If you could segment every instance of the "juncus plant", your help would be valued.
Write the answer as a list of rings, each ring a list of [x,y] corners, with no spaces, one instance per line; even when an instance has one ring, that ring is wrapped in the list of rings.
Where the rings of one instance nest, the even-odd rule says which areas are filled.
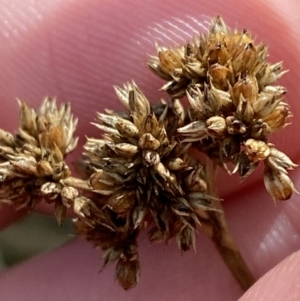
[[[269,158],[269,156],[268,151],[269,153],[268,147],[271,148],[272,146],[268,144],[268,145],[265,146],[264,144],[259,145],[255,147],[254,148],[251,144],[250,146],[252,147],[247,147],[254,141],[250,140],[251,141],[242,141],[242,139],[240,139],[241,141],[241,145],[240,145],[242,152],[243,152],[247,155],[248,159],[251,157],[251,153],[255,158],[257,151],[251,152],[250,153],[249,149],[253,150],[253,148],[256,149],[258,148],[260,153],[260,155],[255,159],[253,159],[253,161],[258,160],[253,163],[257,163],[257,161],[264,161],[267,162],[267,158]],[[199,118],[201,121],[201,118],[195,114],[193,118],[191,111],[193,110],[190,110],[186,115],[191,121],[192,122],[199,121]],[[134,93],[129,93],[130,91],[128,90],[134,90],[132,86],[134,86],[134,84],[131,85],[131,87],[122,89],[119,88],[119,91],[123,90],[123,92],[127,90],[128,94],[132,94]],[[153,109],[151,108],[153,111],[155,116],[160,116],[162,109],[155,111],[154,107]],[[213,130],[217,127],[211,128],[213,127],[205,129],[205,131],[210,132],[211,137],[212,135]],[[235,166],[237,170],[240,171],[240,168],[241,164],[237,165],[235,160],[234,162],[233,160],[234,168]],[[184,140],[183,133],[180,134],[183,134],[178,136],[180,140],[178,141],[182,142]],[[194,141],[186,141],[183,143],[188,143],[192,142],[193,143],[195,148],[200,148],[196,146],[196,142],[194,145]],[[204,183],[208,184],[207,187],[211,186],[206,182],[210,182],[206,180],[204,177],[204,181],[202,178],[203,183]],[[220,121],[217,125],[222,127],[222,122],[221,118],[219,118],[221,122]],[[172,109],[168,107],[167,109],[169,116],[171,111],[170,109]],[[127,117],[122,115],[118,117],[120,117],[126,120]],[[191,88],[196,88],[194,91],[193,90],[189,90],[193,92],[196,91],[198,92],[197,89],[197,87],[193,87]],[[282,154],[283,153],[279,153],[281,158],[284,158],[286,159],[287,161],[286,157],[283,157]],[[290,185],[288,189],[286,190],[288,191],[294,187]],[[96,180],[98,180],[99,173],[98,171],[97,177],[93,178]],[[102,120],[99,118],[98,118],[100,122],[103,126],[103,120]],[[211,195],[211,191],[208,191],[208,195],[212,196]],[[148,135],[144,137],[151,138],[150,141],[152,138]],[[228,158],[222,157],[222,159],[224,159],[228,160]],[[189,93],[191,96],[195,96],[196,95],[191,95],[192,94],[191,92]],[[228,164],[227,163],[229,162],[225,162],[226,166],[226,168]],[[211,211],[220,212],[217,210],[213,210]],[[206,172],[203,174],[207,176],[207,172]],[[198,86],[198,89],[201,93],[201,88],[200,90]],[[203,165],[205,166],[206,164],[204,161]],[[140,147],[141,147],[140,145],[143,145],[141,142],[139,146]],[[151,100],[151,105],[153,102],[153,100]],[[184,128],[185,125],[182,125],[184,126],[180,128]],[[213,123],[213,125],[216,125],[216,123]],[[218,165],[220,165],[220,162],[218,162]],[[202,169],[206,171],[206,168]],[[261,150],[259,147],[262,146]],[[224,162],[221,162],[222,165]],[[200,149],[202,152],[204,151]],[[85,187],[81,187],[81,189],[83,188]],[[282,196],[282,192],[280,195]],[[59,210],[57,209],[58,211],[56,212],[59,212]],[[226,125],[228,126],[227,122]],[[172,111],[174,111],[173,108]],[[153,140],[154,142],[156,141],[154,140]],[[240,160],[239,164],[241,162]],[[94,168],[96,168],[95,165]],[[95,182],[96,184],[98,183],[96,182]],[[215,194],[214,197],[216,197]],[[92,199],[94,197],[93,195]],[[211,201],[213,200],[214,201],[212,198]],[[59,208],[59,206],[56,207]],[[221,117],[223,116],[218,116]],[[229,131],[228,132],[230,135]],[[245,155],[244,156],[246,159]],[[162,107],[164,107],[163,105]],[[202,132],[201,134],[203,134]],[[240,132],[239,134],[241,134]],[[232,135],[234,135],[233,133]],[[140,136],[139,138],[141,138]],[[253,137],[252,139],[254,139]],[[203,139],[202,141],[204,141]],[[264,140],[263,142],[265,142]],[[148,145],[147,147],[149,147]],[[253,154],[254,152],[254,156]],[[290,167],[292,167],[291,165]],[[90,182],[92,182],[91,180]],[[83,184],[82,186],[84,186]],[[278,197],[277,199],[279,199]],[[66,201],[65,203],[67,203]],[[281,99],[280,100],[281,102]],[[110,116],[110,113],[109,114]],[[226,118],[225,119],[226,121]],[[111,128],[111,125],[110,126]],[[248,145],[247,143],[248,142]],[[155,150],[156,152],[156,149]],[[270,152],[271,154],[271,151]],[[257,159],[258,158],[260,159]],[[247,164],[247,161],[246,162]],[[205,185],[204,186],[205,188]],[[125,260],[126,262],[126,259]]]

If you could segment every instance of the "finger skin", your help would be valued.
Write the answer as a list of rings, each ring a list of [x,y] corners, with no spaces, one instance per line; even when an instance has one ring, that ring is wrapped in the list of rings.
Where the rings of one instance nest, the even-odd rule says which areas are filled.
[[[288,101],[294,114],[293,125],[277,135],[274,140],[279,149],[288,153],[297,164],[299,157],[299,142],[297,130],[300,123],[298,97],[300,91],[299,78],[299,39],[297,28],[299,21],[299,5],[294,1],[285,2],[275,1],[226,1],[190,1],[181,2],[169,1],[101,1],[97,0],[77,1],[7,1],[1,0],[0,5],[0,32],[5,42],[1,44],[0,59],[3,66],[0,75],[0,96],[4,110],[0,110],[1,127],[11,130],[16,128],[18,107],[14,97],[21,98],[36,106],[46,94],[56,95],[60,101],[71,101],[75,113],[80,119],[78,134],[84,144],[84,133],[94,137],[100,134],[89,124],[95,111],[101,111],[105,108],[120,108],[111,85],[120,85],[134,78],[151,101],[157,101],[163,94],[157,90],[163,83],[145,68],[146,53],[155,53],[153,39],[162,44],[185,41],[193,31],[190,27],[201,29],[201,24],[197,24],[191,17],[204,21],[220,13],[231,27],[246,27],[269,46],[270,60],[274,62],[284,60],[284,67],[291,71],[279,82],[288,88]],[[129,292],[123,292],[113,280],[113,266],[98,274],[100,268],[99,253],[86,243],[78,241],[52,253],[38,258],[5,272],[0,279],[0,290],[6,300],[40,300],[41,295],[50,300],[112,300],[181,300],[235,300],[243,294],[210,242],[201,233],[197,239],[197,253],[190,252],[181,257],[174,242],[165,248],[161,245],[149,247],[146,238],[140,239],[142,270],[141,282],[138,287]],[[256,277],[260,277],[281,260],[300,247],[299,230],[299,202],[296,195],[290,201],[275,207],[261,185],[261,173],[257,172],[237,187],[238,179],[221,177],[218,183],[219,190],[226,200],[225,209],[234,235],[248,264]],[[296,187],[299,187],[299,176],[297,171],[292,174]],[[71,159],[77,157],[83,149],[79,148]]]
[[[281,262],[260,279],[259,281],[240,298],[239,301],[280,301],[284,300],[288,301],[299,300],[300,298],[300,287],[299,283],[300,267],[300,251],[294,253]]]

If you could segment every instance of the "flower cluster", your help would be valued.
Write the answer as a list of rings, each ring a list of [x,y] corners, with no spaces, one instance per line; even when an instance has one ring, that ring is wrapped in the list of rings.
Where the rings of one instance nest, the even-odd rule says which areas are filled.
[[[136,284],[139,276],[139,266],[136,239],[140,229],[145,228],[149,223],[154,225],[149,234],[150,242],[166,241],[175,236],[181,250],[185,251],[195,244],[195,232],[200,223],[198,216],[205,210],[215,210],[213,203],[214,198],[206,194],[207,186],[203,166],[188,156],[187,151],[190,145],[180,143],[176,136],[177,127],[183,124],[184,116],[184,111],[179,101],[152,106],[134,83],[126,85],[124,89],[116,88],[117,95],[128,112],[120,114],[109,112],[105,114],[98,113],[96,126],[104,132],[103,139],[88,138],[85,148],[87,160],[93,167],[95,171],[90,178],[90,185],[99,195],[99,201],[95,200],[95,204],[104,211],[110,220],[109,228],[100,221],[92,223],[88,217],[79,218],[76,223],[78,233],[105,250],[104,257],[105,264],[118,259],[116,278],[126,290]]]
[[[282,63],[271,64],[267,62],[267,47],[263,44],[255,45],[250,33],[246,29],[240,32],[230,30],[221,18],[217,18],[212,20],[208,33],[183,46],[174,49],[158,48],[158,57],[152,57],[148,64],[151,70],[160,77],[168,81],[163,87],[173,99],[187,95],[190,105],[188,113],[190,122],[177,130],[182,136],[182,141],[188,143],[192,142],[199,150],[207,155],[215,162],[227,168],[226,163],[230,162],[234,164],[234,171],[239,171],[240,176],[244,177],[250,174],[256,167],[261,160],[265,162],[265,186],[275,200],[284,200],[289,198],[294,190],[294,186],[287,174],[287,170],[293,169],[296,165],[285,155],[268,142],[269,135],[285,127],[290,113],[288,106],[284,100],[285,88],[274,84],[285,73],[282,69]]]
[[[28,207],[32,210],[43,198],[49,203],[55,203],[55,213],[59,224],[65,215],[67,206],[69,206],[69,198],[74,198],[78,196],[78,191],[66,186],[63,181],[70,177],[71,173],[67,165],[64,160],[65,155],[74,150],[77,144],[78,139],[73,137],[77,122],[71,113],[69,104],[64,104],[58,109],[54,99],[46,98],[43,103],[39,111],[29,108],[25,102],[19,100],[20,110],[20,127],[15,135],[0,129],[0,175],[1,179],[0,190],[0,198],[6,200],[16,208]]]
[[[129,83],[122,88],[115,87],[116,95],[125,109],[124,113],[108,110],[104,113],[97,113],[95,125],[102,133],[97,138],[86,138],[84,158],[90,174],[87,180],[73,178],[65,160],[66,155],[75,149],[78,139],[73,137],[77,122],[71,113],[69,104],[56,105],[55,100],[46,97],[39,111],[30,108],[20,100],[20,126],[15,135],[0,129],[0,201],[10,203],[16,208],[28,207],[32,209],[42,200],[55,204],[55,215],[60,224],[65,216],[67,208],[71,207],[76,215],[74,222],[77,233],[103,251],[104,265],[117,261],[116,277],[123,289],[130,289],[138,283],[140,268],[137,239],[141,230],[150,225],[149,236],[150,242],[168,241],[172,238],[176,238],[180,251],[185,251],[195,246],[196,231],[200,227],[213,240],[218,250],[242,288],[247,289],[253,284],[254,279],[242,258],[228,228],[219,199],[214,194],[213,177],[215,165],[228,169],[228,163],[233,164],[233,172],[238,171],[241,177],[249,175],[262,160],[265,165],[264,180],[266,189],[276,201],[290,198],[295,188],[287,172],[297,167],[288,157],[269,142],[269,135],[286,126],[290,111],[284,99],[286,90],[275,83],[284,73],[281,63],[271,64],[267,62],[267,49],[263,44],[255,45],[249,31],[231,31],[218,16],[213,20],[207,33],[181,47],[170,49],[158,47],[158,57],[152,57],[148,64],[152,71],[167,82],[162,88],[170,95],[170,100],[151,104],[135,83]],[[191,148],[197,149],[211,159],[212,164],[204,164],[192,156]],[[185,109],[179,100],[185,95],[190,105]]]

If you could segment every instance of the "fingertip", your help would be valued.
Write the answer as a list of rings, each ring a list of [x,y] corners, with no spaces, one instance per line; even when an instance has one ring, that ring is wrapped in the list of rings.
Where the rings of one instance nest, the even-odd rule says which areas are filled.
[[[285,259],[262,277],[238,300],[241,301],[266,301],[299,300],[300,298],[300,287],[299,283],[300,267],[300,251],[294,253]]]

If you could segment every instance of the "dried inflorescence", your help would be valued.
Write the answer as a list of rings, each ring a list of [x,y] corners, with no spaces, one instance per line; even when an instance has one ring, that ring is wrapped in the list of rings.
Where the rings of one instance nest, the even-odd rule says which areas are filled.
[[[152,57],[148,65],[157,75],[169,82],[163,87],[171,97],[170,101],[151,104],[134,82],[114,89],[126,112],[106,110],[106,114],[98,113],[95,126],[102,131],[101,138],[88,138],[85,147],[85,162],[89,169],[90,175],[88,180],[74,179],[65,161],[66,155],[75,149],[78,139],[73,137],[77,122],[71,113],[69,103],[56,107],[55,100],[46,97],[39,111],[30,108],[20,100],[20,126],[15,136],[0,129],[0,200],[11,204],[16,208],[28,207],[33,208],[43,199],[49,203],[55,203],[55,214],[60,224],[70,206],[78,217],[73,221],[78,234],[103,250],[104,265],[117,261],[116,277],[124,289],[131,289],[139,281],[140,269],[137,239],[140,231],[150,225],[149,238],[151,242],[168,241],[175,236],[181,252],[195,246],[195,236],[198,226],[212,239],[221,255],[242,288],[247,289],[253,284],[254,279],[242,258],[227,225],[219,199],[214,196],[215,190],[213,179],[217,164],[227,169],[227,163],[232,163],[242,177],[249,175],[262,160],[265,165],[264,179],[266,188],[275,200],[287,200],[295,189],[287,171],[297,167],[292,161],[268,141],[269,135],[285,127],[290,111],[284,100],[285,89],[274,84],[284,74],[281,63],[271,65],[266,61],[267,48],[262,44],[255,46],[249,31],[231,31],[220,17],[213,19],[208,33],[183,46],[172,49],[158,47],[158,57]],[[213,161],[205,166],[188,153],[193,145]],[[190,105],[185,110],[178,99],[186,95]]]
[[[66,206],[69,206],[69,199],[78,197],[78,191],[75,189],[64,184],[64,180],[70,177],[71,173],[67,165],[64,160],[65,155],[74,150],[77,144],[78,139],[73,137],[77,122],[71,113],[69,104],[63,104],[58,108],[54,99],[46,98],[39,111],[29,108],[25,102],[19,100],[20,110],[20,125],[18,130],[15,135],[0,129],[0,175],[1,179],[0,194],[0,199],[6,200],[16,208],[27,207],[31,209],[35,207],[40,201],[44,199],[49,203],[55,202],[55,207],[57,219],[60,223],[66,212]]]
[[[184,251],[195,245],[195,230],[200,224],[198,216],[205,210],[215,210],[212,202],[213,198],[205,193],[207,189],[205,175],[202,165],[189,157],[187,151],[190,145],[180,143],[175,136],[178,126],[182,125],[184,118],[183,109],[178,100],[167,104],[163,102],[159,105],[152,106],[134,83],[126,85],[124,89],[116,88],[117,95],[129,114],[118,114],[110,111],[106,114],[98,113],[96,126],[104,132],[103,139],[89,138],[85,147],[87,160],[96,169],[90,178],[90,184],[99,195],[99,203],[95,199],[95,204],[108,216],[114,227],[103,225],[101,221],[93,223],[87,218],[79,218],[76,224],[78,232],[96,245],[105,250],[104,258],[106,263],[118,260],[117,271],[117,278],[123,287],[127,289],[135,285],[138,279],[139,269],[136,238],[139,230],[144,228],[153,221],[155,225],[149,232],[151,242],[166,241],[175,236],[180,249]]]
[[[296,165],[285,155],[268,142],[269,135],[285,127],[290,113],[288,106],[283,99],[287,89],[274,84],[286,72],[282,70],[282,63],[271,64],[267,62],[267,47],[263,44],[255,45],[250,33],[246,29],[240,32],[230,30],[219,16],[212,20],[211,25],[207,33],[181,47],[170,49],[158,47],[158,57],[152,57],[148,64],[151,70],[160,77],[168,81],[163,87],[173,99],[187,95],[190,104],[189,111],[190,123],[178,129],[184,142],[193,143],[199,150],[207,155],[215,162],[227,168],[226,163],[230,162],[234,164],[234,171],[239,171],[241,178],[249,175],[256,167],[261,160],[265,162],[265,186],[275,200],[285,200],[289,198],[294,190],[293,184],[287,174],[287,170],[293,169]]]

